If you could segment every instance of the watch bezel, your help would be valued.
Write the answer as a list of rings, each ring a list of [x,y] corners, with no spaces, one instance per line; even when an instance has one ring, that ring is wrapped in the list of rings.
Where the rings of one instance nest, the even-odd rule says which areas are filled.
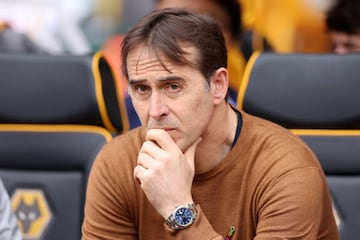
[[[187,204],[189,205],[185,205],[177,206],[167,219],[166,222],[169,227],[174,230],[178,230],[186,228],[192,225],[194,222],[197,216],[197,213],[195,204]],[[190,218],[188,222],[184,223],[179,221],[179,216],[181,219],[181,215],[185,214],[180,212],[181,211],[183,211],[190,215],[186,217]]]

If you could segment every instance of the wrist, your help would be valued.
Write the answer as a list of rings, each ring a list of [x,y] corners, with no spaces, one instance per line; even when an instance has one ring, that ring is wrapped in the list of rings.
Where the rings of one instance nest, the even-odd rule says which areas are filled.
[[[176,199],[178,200],[172,201],[166,201],[168,202],[164,203],[163,208],[159,208],[158,211],[159,213],[164,219],[165,220],[169,217],[171,213],[173,213],[175,209],[179,206],[184,206],[189,204],[193,204],[194,202],[191,196],[186,198],[180,198],[183,200]]]

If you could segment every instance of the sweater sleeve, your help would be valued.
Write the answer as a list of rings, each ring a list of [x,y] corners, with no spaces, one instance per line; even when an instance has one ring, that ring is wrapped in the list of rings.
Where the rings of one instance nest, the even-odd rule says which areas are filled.
[[[307,145],[299,138],[293,135],[288,134],[279,128],[270,127],[263,122],[260,122],[256,125],[252,125],[253,130],[257,125],[260,129],[255,142],[261,147],[257,152],[259,153],[249,168],[252,181],[247,182],[246,188],[248,189],[247,193],[251,199],[248,207],[251,212],[251,216],[250,220],[247,224],[252,225],[255,232],[253,239],[256,240],[274,239],[305,240],[333,240],[338,239],[337,227],[333,217],[331,198],[326,177],[320,164],[315,155]],[[243,226],[244,229],[249,226]]]
[[[109,159],[108,152],[106,155],[101,151],[94,163],[89,177],[86,195],[85,214],[84,221],[82,227],[82,240],[93,240],[97,239],[108,240],[120,239],[125,240],[136,240],[137,236],[135,222],[127,204],[129,204],[124,196],[129,193],[123,190],[115,181],[116,168],[111,165],[111,161],[106,161]]]
[[[282,173],[277,179],[275,179],[259,201],[257,212],[258,212],[258,223],[256,229],[256,240],[275,239],[301,239],[314,240],[318,239],[318,235],[322,219],[324,206],[328,207],[326,188],[325,183],[320,170],[316,167],[306,167],[297,169]]]

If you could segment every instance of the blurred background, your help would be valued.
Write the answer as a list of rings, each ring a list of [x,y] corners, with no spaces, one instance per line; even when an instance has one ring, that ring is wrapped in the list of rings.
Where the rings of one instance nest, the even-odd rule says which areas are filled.
[[[35,44],[34,48],[53,54],[69,53],[76,54],[81,54],[100,49],[106,40],[112,35],[125,33],[139,18],[153,9],[155,5],[154,0],[71,0],[0,0],[0,32],[6,28],[29,39]],[[327,37],[325,33],[324,16],[326,11],[335,0],[239,0],[242,6],[242,25],[245,30],[255,30],[265,37],[276,52],[324,52],[328,50]]]
[[[23,36],[27,37],[40,48],[47,52],[54,54],[68,53],[81,54],[99,49],[104,41],[111,35],[115,33],[124,32],[140,17],[153,8],[153,2],[148,0],[108,0],[104,1],[98,0],[63,0],[59,1],[55,0],[0,0],[0,21],[4,28],[4,24],[14,32]]]

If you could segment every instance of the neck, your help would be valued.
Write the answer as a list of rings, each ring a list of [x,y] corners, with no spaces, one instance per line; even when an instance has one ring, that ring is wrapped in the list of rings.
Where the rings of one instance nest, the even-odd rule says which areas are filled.
[[[224,102],[217,106],[216,107],[212,119],[202,137],[202,141],[198,147],[196,153],[196,159],[195,166],[196,174],[204,173],[210,170],[220,163],[230,151],[232,146],[233,141],[235,136],[237,124],[237,115],[228,103]]]

